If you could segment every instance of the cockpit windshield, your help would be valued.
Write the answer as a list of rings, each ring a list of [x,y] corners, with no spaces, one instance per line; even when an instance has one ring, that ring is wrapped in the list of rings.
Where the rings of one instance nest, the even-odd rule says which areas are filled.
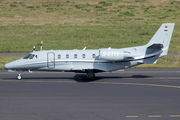
[[[22,58],[25,59],[33,59],[35,55],[33,54],[29,54],[24,57]]]

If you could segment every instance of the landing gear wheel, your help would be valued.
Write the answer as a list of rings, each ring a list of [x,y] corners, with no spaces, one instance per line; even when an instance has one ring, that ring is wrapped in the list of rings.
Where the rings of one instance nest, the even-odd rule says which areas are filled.
[[[95,80],[96,77],[95,76],[88,79],[92,80]]]
[[[91,80],[95,80],[95,78],[96,78],[93,70],[88,70],[87,74],[87,78]]]
[[[21,78],[22,78],[20,74],[17,76],[18,81],[19,80],[21,80]]]

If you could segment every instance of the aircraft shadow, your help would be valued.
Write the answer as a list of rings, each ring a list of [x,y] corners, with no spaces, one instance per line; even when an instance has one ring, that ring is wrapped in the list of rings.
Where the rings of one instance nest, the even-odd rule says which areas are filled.
[[[114,76],[96,76],[96,78],[94,79],[88,79],[86,74],[77,74],[73,77],[57,77],[59,76],[51,77],[39,77],[33,76],[35,77],[31,76],[33,77],[23,77],[22,80],[64,80],[69,79],[73,80],[77,82],[92,82],[101,80],[106,79],[129,79],[127,78],[131,79],[144,78],[149,78],[153,76],[139,75],[133,75],[128,77]],[[1,79],[8,80],[17,80],[15,76],[14,78],[10,77],[12,78],[3,78]]]
[[[131,79],[135,78],[133,79],[142,78],[149,78],[152,76],[140,75],[133,75],[129,77],[125,77],[115,76],[96,76],[96,78],[94,79],[88,79],[86,75],[82,74],[76,74],[73,79],[77,82],[92,82],[97,81],[103,79],[119,79],[117,78],[122,79],[126,79],[131,78],[129,79],[133,78]]]

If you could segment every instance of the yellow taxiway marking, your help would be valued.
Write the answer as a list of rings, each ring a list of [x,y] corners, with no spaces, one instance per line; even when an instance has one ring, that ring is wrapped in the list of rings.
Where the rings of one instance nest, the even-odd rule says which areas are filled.
[[[165,87],[176,88],[180,88],[180,86],[166,85],[152,84],[136,83],[126,83],[112,82],[87,82],[90,83],[96,83],[101,84],[99,83],[104,84],[116,84],[129,85],[135,85],[146,86],[150,86],[161,87]]]
[[[0,81],[9,82],[51,82],[64,83],[78,83],[75,81],[50,81],[52,80],[46,81],[41,80],[43,81],[36,80],[38,81],[34,80],[4,80],[0,79]]]
[[[137,85],[141,86],[145,86],[160,87],[175,88],[180,88],[180,86],[168,85],[153,84],[138,83],[129,83],[115,82],[88,82],[86,83],[97,84],[105,84],[120,85],[135,85],[139,86]],[[48,81],[41,80],[43,81],[37,80],[6,80],[0,79],[0,81],[9,82],[48,82],[63,83],[79,83],[75,81],[59,81],[61,80],[54,81],[48,80],[50,81],[46,80]]]
[[[161,117],[161,115],[149,115],[147,116],[152,118],[152,117],[156,118],[154,117],[158,118],[156,117]]]
[[[163,116],[160,115],[148,115],[149,118],[159,118]],[[137,115],[134,115],[130,116],[125,116],[128,118],[136,118],[140,116]],[[180,117],[180,115],[170,115],[170,117],[175,118],[176,117]]]
[[[180,115],[170,115],[170,117],[180,117]]]
[[[137,118],[139,116],[125,116],[128,118]]]
[[[120,79],[180,79],[180,77],[152,77],[142,78],[128,77],[123,77]]]

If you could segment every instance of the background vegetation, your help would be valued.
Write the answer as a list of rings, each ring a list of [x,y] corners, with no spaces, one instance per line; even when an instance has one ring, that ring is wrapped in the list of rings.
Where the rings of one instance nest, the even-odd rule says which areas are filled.
[[[170,22],[175,23],[175,27],[170,46],[169,52],[174,53],[179,53],[180,47],[179,33],[180,29],[180,0],[108,0],[0,0],[0,52],[31,52],[33,47],[36,46],[36,50],[40,50],[40,42],[43,41],[43,49],[83,49],[86,45],[88,49],[94,49],[111,47],[114,48],[121,48],[142,45],[146,44],[151,38],[160,26],[163,23]]]

